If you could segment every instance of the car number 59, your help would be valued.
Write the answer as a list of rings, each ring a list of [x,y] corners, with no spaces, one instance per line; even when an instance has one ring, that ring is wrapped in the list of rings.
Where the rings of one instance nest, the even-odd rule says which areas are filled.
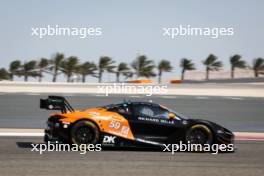
[[[111,121],[109,125],[109,128],[118,129],[120,128],[121,124],[120,122],[116,121]]]

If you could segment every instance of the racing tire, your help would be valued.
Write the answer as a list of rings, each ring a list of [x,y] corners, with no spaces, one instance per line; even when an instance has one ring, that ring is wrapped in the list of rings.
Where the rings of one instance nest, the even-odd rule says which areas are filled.
[[[99,142],[100,137],[100,133],[98,128],[93,122],[84,120],[82,121],[80,121],[75,124],[74,125],[71,129],[71,142],[74,144],[80,145],[83,144],[95,144]]]
[[[194,125],[187,131],[186,136],[186,143],[195,144],[200,144],[202,145],[207,144],[212,145],[213,143],[213,134],[209,127],[205,125],[201,124],[197,124],[195,125]]]

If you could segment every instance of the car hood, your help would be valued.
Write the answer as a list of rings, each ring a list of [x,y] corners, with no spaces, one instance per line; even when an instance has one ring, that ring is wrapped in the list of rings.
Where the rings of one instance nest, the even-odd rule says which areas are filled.
[[[200,119],[187,119],[188,122],[192,124],[197,123],[195,124],[199,123],[207,125],[210,127],[211,127],[212,130],[216,132],[216,131],[220,130],[225,132],[232,133],[232,131],[214,122],[208,120]]]

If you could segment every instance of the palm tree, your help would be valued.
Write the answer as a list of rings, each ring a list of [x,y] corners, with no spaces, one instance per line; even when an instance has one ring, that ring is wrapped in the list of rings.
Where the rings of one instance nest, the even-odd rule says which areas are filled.
[[[260,73],[261,74],[264,74],[264,59],[262,58],[256,58],[258,59],[254,59],[253,62],[253,68],[255,77],[258,77]],[[262,73],[259,72],[262,71]]]
[[[172,65],[171,67],[170,61],[165,60],[161,60],[158,65],[158,80],[159,84],[161,83],[161,79],[163,71],[164,72],[170,72],[172,69]]]
[[[82,77],[82,82],[86,82],[86,76],[89,75],[94,76],[92,77],[97,77],[96,73],[95,72],[97,69],[96,64],[95,64],[92,62],[86,62],[78,66],[78,71],[77,71]]]
[[[243,60],[242,60],[240,55],[236,54],[236,55],[230,57],[231,71],[231,78],[234,78],[234,72],[235,68],[245,68],[246,66],[246,62]]]
[[[148,60],[148,59],[145,55],[141,55],[139,56],[133,61],[131,65],[134,70],[135,70],[137,77],[137,78],[141,77],[145,77],[147,78],[156,76],[155,72],[154,71],[155,66],[153,61],[152,60]]]
[[[113,64],[116,62],[114,61],[109,57],[105,56],[101,56],[99,61],[98,68],[99,73],[98,74],[98,82],[101,83],[102,79],[103,72],[105,71],[113,73],[114,71],[113,69],[116,67]]]
[[[39,76],[39,74],[36,70],[37,61],[33,60],[26,62],[22,65],[22,68],[20,72],[21,75],[24,76],[24,81],[28,82],[26,81],[28,81],[28,77],[32,76],[33,77]]]
[[[43,75],[43,71],[45,71],[45,70],[49,64],[49,60],[45,58],[41,58],[41,59],[38,64],[39,74],[39,82],[43,81],[42,80]]]
[[[217,61],[218,59],[215,55],[211,54],[206,58],[207,59],[203,61],[203,63],[206,67],[206,80],[210,79],[209,78],[209,71],[218,71],[223,65],[221,61]]]
[[[52,81],[55,82],[56,82],[57,78],[58,75],[61,67],[62,62],[64,59],[64,55],[60,53],[57,53],[51,61],[50,61],[52,66],[53,67],[49,68],[53,70],[52,76],[53,74],[53,78]]]
[[[124,76],[128,77],[132,76],[132,71],[131,73],[130,69],[126,63],[121,62],[117,67],[116,76],[116,81],[119,82],[120,80],[120,75],[124,75]]]
[[[18,74],[18,70],[19,70],[21,66],[21,62],[18,60],[14,60],[16,61],[11,62],[9,67],[10,77],[11,81],[13,81],[14,76]]]
[[[5,68],[1,68],[0,71],[0,81],[3,80],[8,80],[10,78],[10,74],[8,72]]]
[[[77,72],[78,66],[78,62],[79,62],[77,57],[73,56],[70,57],[66,59],[67,60],[62,61],[61,65],[61,69],[64,74],[65,74],[67,78],[67,82],[70,82],[71,80],[71,76],[72,78],[73,73]]]
[[[189,59],[183,58],[182,60],[181,58],[180,66],[182,69],[181,76],[181,80],[184,80],[185,71],[188,70],[195,70],[194,62],[193,64],[192,61]]]

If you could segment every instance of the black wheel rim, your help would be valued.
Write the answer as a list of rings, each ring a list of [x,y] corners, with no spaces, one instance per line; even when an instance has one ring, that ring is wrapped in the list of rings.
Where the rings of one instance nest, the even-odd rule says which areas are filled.
[[[93,139],[94,141],[95,134],[93,130],[91,128],[87,127],[80,127],[76,132],[75,134],[76,136],[77,141],[81,144],[87,144],[92,143]]]
[[[193,129],[189,134],[187,137],[187,141],[188,141],[192,144],[207,144],[209,141],[209,137],[206,131],[202,129],[198,128],[197,129]]]

